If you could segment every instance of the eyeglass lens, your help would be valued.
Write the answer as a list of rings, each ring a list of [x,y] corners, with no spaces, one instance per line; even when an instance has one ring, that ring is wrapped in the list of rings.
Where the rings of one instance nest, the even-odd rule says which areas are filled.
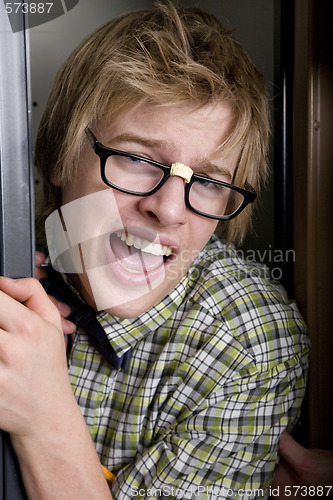
[[[141,160],[121,155],[112,155],[107,158],[105,166],[105,176],[110,183],[124,190],[139,194],[140,193],[144,194],[154,189],[162,179],[164,174],[162,170],[156,166]],[[191,186],[189,194],[189,201],[192,208],[208,215],[217,216],[231,215],[240,207],[243,202],[243,195],[232,189],[206,180],[196,180]]]

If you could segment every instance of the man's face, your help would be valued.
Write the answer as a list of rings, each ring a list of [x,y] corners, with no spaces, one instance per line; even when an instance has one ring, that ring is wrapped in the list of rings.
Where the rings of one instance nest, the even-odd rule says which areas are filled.
[[[100,160],[88,142],[82,151],[77,173],[63,189],[63,210],[80,205],[74,218],[75,231],[85,233],[80,253],[84,256],[83,272],[78,275],[77,285],[84,299],[96,309],[104,309],[119,317],[126,318],[136,317],[150,308],[173,290],[186,273],[196,256],[200,252],[216,229],[217,221],[195,214],[186,208],[184,200],[184,180],[178,176],[170,177],[156,193],[148,196],[136,196],[120,192],[105,185],[100,176]],[[215,152],[230,130],[233,114],[228,104],[217,104],[198,109],[166,107],[143,105],[137,107],[116,122],[102,123],[93,131],[99,142],[105,146],[145,157],[167,165],[178,162],[190,167],[196,174],[215,177],[211,172],[212,168],[218,167],[227,171],[226,181],[231,182],[237,161],[237,153],[227,156]],[[136,190],[135,181],[132,189]]]

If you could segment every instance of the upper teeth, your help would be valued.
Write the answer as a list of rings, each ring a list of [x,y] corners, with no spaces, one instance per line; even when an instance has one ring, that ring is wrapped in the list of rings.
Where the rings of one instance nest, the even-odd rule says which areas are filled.
[[[117,231],[116,235],[129,246],[133,246],[137,249],[150,254],[161,256],[171,256],[172,250],[169,246],[158,244],[160,243],[154,243],[131,234],[124,231]]]

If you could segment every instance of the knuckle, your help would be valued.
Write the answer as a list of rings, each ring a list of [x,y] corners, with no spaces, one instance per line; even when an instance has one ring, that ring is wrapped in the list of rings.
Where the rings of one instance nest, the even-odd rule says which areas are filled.
[[[10,342],[2,342],[1,348],[0,351],[0,355],[1,361],[4,366],[13,366],[19,364],[20,364],[20,354],[21,350],[17,348],[16,343],[12,338]]]
[[[43,288],[39,281],[35,278],[27,277],[29,278],[24,278],[24,279],[26,286],[34,292],[42,291],[43,289]]]

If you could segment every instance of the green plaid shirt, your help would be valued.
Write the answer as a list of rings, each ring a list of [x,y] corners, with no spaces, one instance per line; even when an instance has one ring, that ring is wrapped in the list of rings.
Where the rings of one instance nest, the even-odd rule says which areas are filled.
[[[131,360],[126,372],[112,368],[89,343],[87,335],[82,331],[76,332],[69,362],[69,371],[74,393],[88,426],[102,464],[117,476],[110,490],[116,500],[127,500],[133,498],[184,498],[205,499],[256,498],[268,495],[270,480],[276,463],[278,440],[282,431],[293,424],[298,415],[305,387],[309,346],[304,323],[294,303],[289,300],[280,285],[268,280],[265,268],[244,262],[233,248],[226,247],[214,236],[176,288],[158,304],[137,318],[121,320],[103,312],[97,315],[111,343],[119,355],[133,347]]]

